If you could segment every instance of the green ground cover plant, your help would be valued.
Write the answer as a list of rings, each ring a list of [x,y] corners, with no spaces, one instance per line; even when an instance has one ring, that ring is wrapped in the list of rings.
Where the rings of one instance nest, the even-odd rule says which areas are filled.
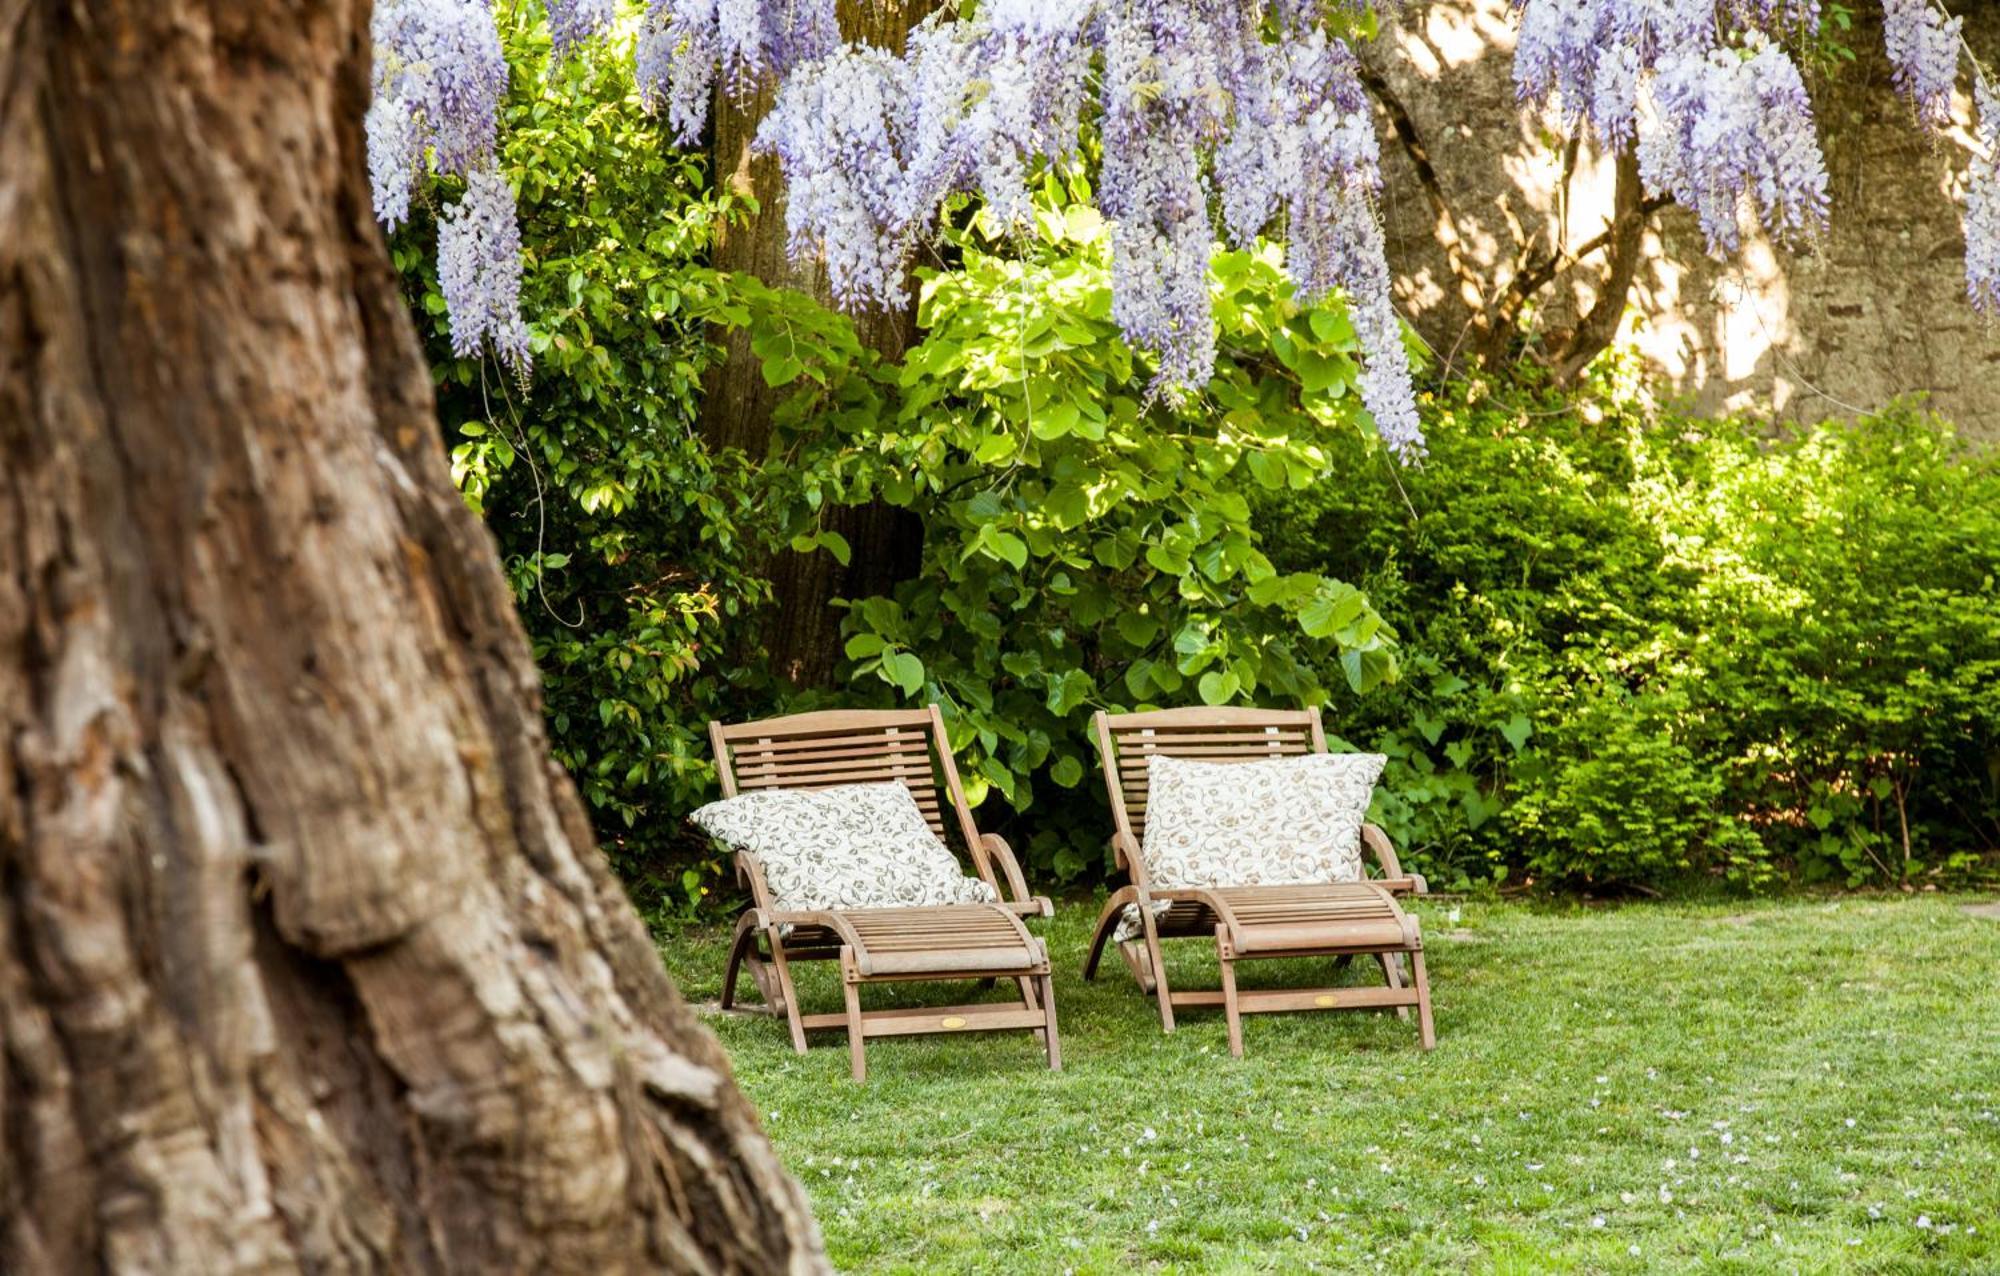
[[[759,1016],[710,1015],[788,1166],[808,1188],[836,1265],[851,1272],[981,1271],[1976,1272],[2000,1269],[2000,976],[2000,919],[1968,913],[1964,897],[1864,895],[1733,905],[1631,905],[1606,909],[1421,901],[1441,1042],[1429,1056],[1416,1050],[1414,1028],[1384,1014],[1260,1015],[1246,1021],[1247,1058],[1229,1059],[1220,1014],[1187,1014],[1171,1038],[1121,970],[1089,985],[1077,977],[1094,901],[1066,901],[1046,929],[1056,961],[1066,1071],[1051,1075],[1025,1034],[889,1039],[871,1046],[869,1084],[849,1083],[844,1038],[830,1033],[806,1056],[793,1055],[781,1024]],[[712,1004],[719,986],[724,934],[700,930],[667,941],[661,951],[686,996]],[[1169,958],[1177,978],[1213,977],[1213,958],[1185,943]],[[803,983],[812,1009],[840,1004],[830,971],[809,970]],[[1266,962],[1260,981],[1307,975]]]

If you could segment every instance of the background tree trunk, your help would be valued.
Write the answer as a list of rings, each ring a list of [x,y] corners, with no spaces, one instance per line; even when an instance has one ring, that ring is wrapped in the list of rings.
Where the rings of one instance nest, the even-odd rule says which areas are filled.
[[[824,525],[846,537],[854,553],[844,569],[827,552],[781,553],[771,566],[775,614],[760,637],[773,670],[801,686],[828,686],[840,655],[840,612],[829,605],[832,599],[881,594],[916,572],[920,558],[922,527],[910,512],[878,503],[828,509]],[[718,269],[748,273],[769,284],[807,292],[826,305],[833,300],[818,262],[792,263],[787,256],[782,174],[774,157],[751,157],[751,142],[775,95],[769,83],[740,105],[725,92],[716,93],[713,160],[718,182],[758,199],[759,211],[721,236],[714,256]],[[769,389],[745,331],[737,328],[727,335],[725,360],[708,381],[702,412],[702,433],[712,447],[738,447],[760,458],[771,441],[773,409],[792,388]],[[935,7],[934,0],[841,0],[839,14],[843,36],[901,52],[909,30]],[[903,311],[854,315],[857,337],[888,360],[898,359],[916,338],[915,302]]]
[[[361,132],[369,60],[366,0],[0,0],[0,1143],[0,1271],[21,1272],[820,1270],[818,1233],[709,1035],[678,1000],[591,838],[573,788],[547,758],[534,671],[489,539],[449,485],[424,368],[369,204]]]

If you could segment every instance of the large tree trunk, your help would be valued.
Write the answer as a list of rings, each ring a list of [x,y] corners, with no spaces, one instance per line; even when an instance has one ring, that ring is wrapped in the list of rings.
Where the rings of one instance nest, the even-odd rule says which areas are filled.
[[[907,511],[876,503],[827,510],[825,524],[845,537],[854,551],[846,568],[825,552],[780,554],[771,566],[775,614],[761,636],[765,656],[777,673],[802,686],[828,686],[840,654],[839,612],[830,601],[883,593],[918,569],[922,529]],[[793,262],[787,257],[782,175],[775,158],[750,154],[756,129],[771,106],[775,87],[769,84],[740,104],[723,91],[716,96],[713,155],[716,174],[736,193],[755,196],[760,210],[722,235],[714,256],[719,269],[751,274],[768,284],[805,291],[827,305],[833,299],[817,262]],[[745,331],[737,328],[726,335],[726,358],[707,384],[700,428],[711,447],[740,447],[754,457],[763,457],[772,437],[772,411],[792,388],[769,389]],[[844,37],[900,51],[910,29],[935,7],[935,0],[841,0],[839,16]],[[855,315],[857,337],[888,360],[898,359],[916,338],[915,303],[905,310]]]
[[[818,1233],[710,1036],[679,1001],[596,849],[574,790],[546,756],[534,671],[489,539],[449,486],[425,371],[370,207],[361,152],[368,60],[366,0],[0,0],[0,1271],[17,1272],[819,1270]]]

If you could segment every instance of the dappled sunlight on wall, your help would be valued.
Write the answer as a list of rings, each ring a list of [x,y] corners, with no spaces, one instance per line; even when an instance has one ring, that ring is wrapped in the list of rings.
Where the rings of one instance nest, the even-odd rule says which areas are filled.
[[[1704,412],[1769,407],[1788,417],[1811,419],[1873,409],[1898,396],[1922,393],[1973,437],[2000,440],[2000,332],[1981,321],[1965,301],[1959,202],[1972,105],[1962,90],[1954,99],[1955,124],[1936,146],[1923,140],[1908,105],[1893,94],[1872,5],[1847,37],[1858,57],[1837,82],[1812,85],[1830,175],[1832,229],[1802,250],[1786,250],[1756,236],[1730,261],[1709,258],[1691,216],[1671,206],[1653,216],[1619,336],[1669,388]],[[1532,259],[1587,248],[1611,223],[1616,183],[1613,162],[1587,143],[1567,148],[1556,121],[1519,112],[1510,75],[1515,31],[1509,0],[1413,0],[1368,56],[1416,131],[1435,173],[1435,190],[1427,191],[1408,152],[1385,122],[1386,226],[1400,304],[1442,359],[1462,361],[1477,344],[1469,335]],[[1532,336],[1563,332],[1594,304],[1603,279],[1602,252],[1540,292],[1523,327]],[[2000,5],[1952,6],[1966,13],[1966,36],[1976,49],[2000,51]],[[1440,245],[1447,220],[1456,233],[1455,254]]]

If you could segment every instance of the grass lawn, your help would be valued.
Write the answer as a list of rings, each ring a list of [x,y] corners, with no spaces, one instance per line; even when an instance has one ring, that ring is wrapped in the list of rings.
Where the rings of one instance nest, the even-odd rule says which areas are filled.
[[[793,1055],[781,1023],[759,1016],[710,1014],[787,1164],[809,1189],[835,1264],[847,1271],[1484,1271],[2000,1271],[2000,921],[1967,913],[1968,900],[1927,896],[1589,910],[1435,901],[1422,903],[1440,1044],[1420,1053],[1413,1024],[1369,1012],[1247,1016],[1245,1060],[1229,1059],[1220,1013],[1186,1012],[1170,1038],[1114,957],[1095,985],[1078,977],[1093,902],[1069,901],[1049,927],[1066,1070],[1051,1075],[1027,1033],[877,1040],[866,1087],[850,1083],[844,1036],[816,1033],[810,1054]],[[692,1001],[714,1003],[723,962],[722,935],[704,931],[663,945],[669,968]],[[1212,955],[1190,940],[1169,949],[1176,979],[1213,982]],[[840,1008],[832,964],[814,964],[803,991],[809,1009]],[[1246,983],[1312,977],[1308,963],[1261,963]]]

